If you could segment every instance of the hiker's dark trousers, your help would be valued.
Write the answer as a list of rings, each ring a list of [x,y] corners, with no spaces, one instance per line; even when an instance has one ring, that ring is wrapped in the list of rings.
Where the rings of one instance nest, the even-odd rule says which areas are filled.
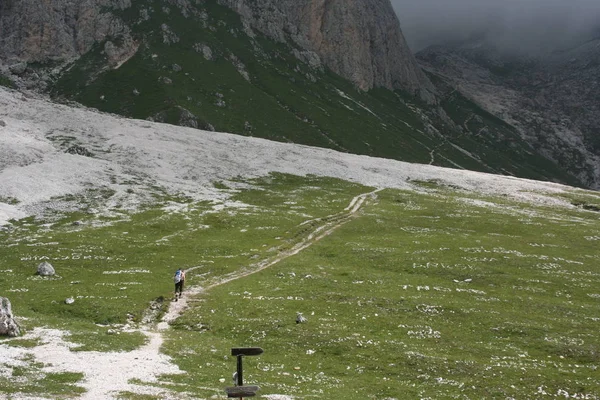
[[[175,294],[179,293],[181,296],[183,289],[184,282],[183,280],[175,284]]]

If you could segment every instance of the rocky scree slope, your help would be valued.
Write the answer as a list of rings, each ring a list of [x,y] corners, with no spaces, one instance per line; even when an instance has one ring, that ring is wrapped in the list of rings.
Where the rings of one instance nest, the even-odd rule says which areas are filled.
[[[139,120],[132,120],[83,108],[75,108],[0,88],[0,143],[0,150],[9,148],[0,159],[5,162],[0,167],[0,226],[28,216],[44,216],[51,219],[54,212],[86,211],[98,216],[142,209],[162,195],[188,197],[195,200],[219,203],[227,201],[230,191],[219,189],[214,182],[225,182],[230,188],[247,187],[238,178],[250,179],[276,172],[285,174],[327,176],[380,188],[415,189],[414,182],[436,181],[441,184],[487,194],[500,194],[528,201],[567,204],[539,194],[563,192],[571,189],[557,184],[397,161],[342,153],[326,149],[194,129]],[[69,152],[74,145],[90,151],[85,154]],[[84,207],[82,201],[91,203]]]
[[[438,89],[442,98],[453,96],[457,91],[508,124],[516,128],[522,138],[543,155],[557,163],[577,177],[585,186],[600,190],[600,77],[600,39],[593,39],[569,49],[542,56],[530,57],[502,52],[482,41],[464,43],[460,45],[431,47],[417,54],[419,61],[424,68],[439,79]]]

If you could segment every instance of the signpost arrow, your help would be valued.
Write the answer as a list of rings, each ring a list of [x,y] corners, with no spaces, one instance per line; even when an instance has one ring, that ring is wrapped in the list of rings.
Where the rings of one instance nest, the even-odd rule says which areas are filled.
[[[259,386],[236,386],[234,387],[228,387],[225,389],[229,398],[254,397],[259,389]]]
[[[254,348],[232,348],[231,351],[232,356],[256,356],[261,354],[264,352],[262,348],[256,347],[252,347]]]

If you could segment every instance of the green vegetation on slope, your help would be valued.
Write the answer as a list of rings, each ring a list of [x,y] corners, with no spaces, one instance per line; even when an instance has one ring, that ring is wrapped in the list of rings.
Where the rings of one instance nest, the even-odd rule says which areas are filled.
[[[312,67],[294,56],[295,49],[289,44],[276,43],[258,33],[250,38],[236,13],[212,0],[191,7],[196,11],[183,13],[176,7],[166,7],[158,0],[135,4],[120,14],[131,25],[139,46],[135,55],[115,69],[109,66],[104,43],[99,44],[72,65],[53,86],[52,93],[57,98],[66,97],[103,111],[139,118],[229,132],[281,141],[326,147],[345,152],[494,173],[511,174],[527,178],[577,183],[557,166],[528,148],[511,127],[500,124],[489,115],[474,120],[483,111],[465,99],[449,101],[441,105],[453,121],[451,125],[440,113],[438,107],[425,104],[404,93],[380,89],[363,92],[325,68]],[[118,37],[110,40],[117,44],[124,39]],[[489,128],[482,134],[482,127]]]
[[[597,249],[600,232],[599,214],[590,209],[543,207],[475,194],[422,181],[423,192],[382,191],[345,225],[303,251],[253,275],[215,286],[225,277],[243,273],[262,260],[272,258],[305,238],[322,222],[343,211],[353,197],[372,189],[331,179],[277,175],[251,181],[254,188],[240,191],[232,198],[247,205],[216,211],[209,205],[163,197],[165,210],[160,205],[106,226],[92,227],[93,215],[77,215],[83,224],[74,226],[69,218],[45,227],[42,221],[22,220],[13,231],[0,233],[1,287],[5,288],[17,315],[29,318],[22,323],[28,332],[39,325],[71,331],[71,341],[84,345],[84,350],[130,350],[143,343],[140,333],[108,334],[132,317],[137,323],[147,318],[151,303],[165,306],[172,296],[171,276],[176,266],[198,267],[188,273],[189,284],[210,288],[190,302],[191,308],[167,330],[164,350],[186,374],[162,377],[163,386],[206,399],[216,394],[223,397],[236,361],[228,354],[232,346],[261,346],[265,354],[245,361],[245,382],[261,385],[261,394],[285,394],[305,398],[379,399],[384,398],[536,398],[544,392],[553,396],[568,395],[594,399],[600,391],[598,372],[600,342],[597,335],[600,276]],[[0,393],[78,393],[76,376],[46,392],[47,379],[30,384],[40,365],[31,364],[0,380]],[[44,280],[33,275],[36,264],[44,259],[54,263],[59,277]],[[575,191],[565,196],[571,201],[594,205],[600,203],[597,193]],[[35,345],[18,338],[1,342],[28,347]],[[15,375],[28,376],[18,388],[10,384]],[[305,324],[295,324],[296,312],[302,312],[308,320]],[[69,295],[75,298],[75,304],[63,304]]]
[[[14,88],[14,85],[11,80],[6,77],[5,76],[0,74],[0,86],[3,86],[9,88]]]

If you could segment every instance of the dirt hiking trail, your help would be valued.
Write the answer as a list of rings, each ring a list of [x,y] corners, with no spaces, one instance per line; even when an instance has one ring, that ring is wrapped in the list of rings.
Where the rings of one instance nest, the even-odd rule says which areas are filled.
[[[305,237],[288,249],[279,252],[276,256],[262,260],[245,268],[223,276],[217,282],[205,287],[197,286],[191,286],[185,289],[184,296],[176,302],[170,302],[169,307],[158,326],[159,330],[166,329],[169,323],[178,318],[184,312],[188,305],[188,298],[192,298],[207,290],[256,273],[268,268],[287,258],[295,255],[327,236],[346,223],[359,211],[367,199],[374,198],[379,190],[362,194],[354,197],[348,206],[342,212],[321,218],[305,221],[300,226],[313,224],[317,224],[316,228]],[[197,266],[186,270],[186,274],[201,267]]]

